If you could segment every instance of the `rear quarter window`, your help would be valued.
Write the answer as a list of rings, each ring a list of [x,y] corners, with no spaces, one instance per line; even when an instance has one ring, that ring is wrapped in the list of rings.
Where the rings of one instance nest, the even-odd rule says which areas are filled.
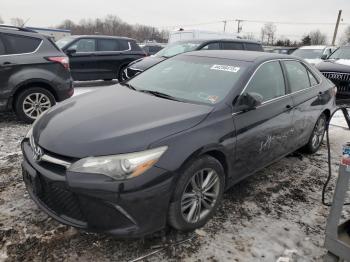
[[[120,52],[121,51],[129,50],[129,41],[125,40],[118,40],[120,48]]]
[[[24,36],[10,34],[4,33],[2,36],[4,42],[7,47],[7,54],[17,54],[30,53],[35,51],[38,47],[42,41],[42,40],[37,38]]]

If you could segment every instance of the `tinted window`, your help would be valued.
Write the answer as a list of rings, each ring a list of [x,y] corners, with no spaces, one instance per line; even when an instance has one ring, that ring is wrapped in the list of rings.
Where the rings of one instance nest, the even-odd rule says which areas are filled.
[[[129,42],[131,46],[132,50],[138,51],[142,51],[142,49],[138,46],[136,42],[133,41],[129,41]]]
[[[120,48],[120,51],[124,51],[129,49],[129,42],[125,40],[118,40]]]
[[[6,54],[5,53],[5,47],[1,39],[0,40],[0,55]]]
[[[232,42],[226,42],[222,43],[222,49],[225,50],[243,50],[244,48],[243,49],[243,45],[242,43]]]
[[[93,39],[81,39],[79,40],[69,47],[69,49],[75,49],[77,53],[78,52],[92,52],[96,51],[96,41]]]
[[[211,43],[206,45],[201,49],[204,50],[220,50],[220,44],[218,43]]]
[[[3,34],[3,40],[7,47],[8,47],[7,54],[13,54],[30,53],[35,51],[38,47],[41,42],[41,39],[39,39],[31,37],[22,36],[9,34]]]
[[[250,43],[245,43],[246,49],[252,51],[262,51],[262,49],[261,45]]]
[[[99,48],[98,46],[98,51],[118,51],[120,50],[118,41],[113,39],[99,39],[98,42]]]
[[[152,67],[130,80],[128,83],[138,90],[151,90],[167,94],[177,98],[189,101],[206,103],[207,104],[215,104],[225,98],[228,93],[232,90],[240,77],[244,72],[249,64],[248,62],[213,58],[190,56],[178,56],[167,60]]]
[[[269,62],[264,64],[258,69],[249,83],[246,89],[245,93],[256,93],[262,96],[264,101],[266,101],[286,94],[285,87],[284,79],[281,67],[279,62]]]
[[[317,85],[318,83],[318,82],[314,75],[308,70],[308,73],[310,81],[311,86]]]
[[[300,62],[294,61],[284,61],[288,77],[289,84],[291,89],[291,92],[294,92],[310,87],[310,84],[307,69]]]

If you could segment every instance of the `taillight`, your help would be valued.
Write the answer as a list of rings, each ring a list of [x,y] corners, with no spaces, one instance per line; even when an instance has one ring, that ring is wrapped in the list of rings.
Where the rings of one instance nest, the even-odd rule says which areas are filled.
[[[60,63],[66,70],[69,70],[70,69],[69,64],[69,59],[68,57],[58,56],[56,57],[47,57],[46,59],[49,61]]]

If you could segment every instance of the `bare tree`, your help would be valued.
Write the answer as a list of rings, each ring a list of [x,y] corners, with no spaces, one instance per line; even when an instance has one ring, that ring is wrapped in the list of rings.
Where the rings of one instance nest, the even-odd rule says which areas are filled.
[[[340,45],[350,44],[350,26],[348,26],[345,30],[339,41]]]
[[[11,18],[11,20],[10,20],[12,25],[16,26],[21,27],[24,25],[24,20],[21,18],[15,17],[17,18]]]
[[[275,37],[276,30],[277,30],[276,26],[272,23],[266,23],[262,29],[261,30],[261,41],[264,42],[269,45],[273,45]],[[266,38],[266,42],[265,40]]]
[[[1,17],[0,15],[0,24],[4,24],[4,21]]]
[[[309,34],[311,41],[311,45],[321,45],[326,44],[327,36],[324,34],[320,32],[322,31],[318,30],[316,30],[309,33]]]
[[[251,33],[247,33],[242,36],[243,39],[252,40],[254,40],[255,39],[254,34],[250,32]]]

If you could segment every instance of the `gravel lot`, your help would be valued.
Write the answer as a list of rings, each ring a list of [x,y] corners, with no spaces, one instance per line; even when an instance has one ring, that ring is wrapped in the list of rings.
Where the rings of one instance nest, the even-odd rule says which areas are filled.
[[[145,260],[146,261],[289,261],[282,258],[290,258],[290,261],[320,261],[326,251],[323,247],[325,225],[329,209],[321,205],[321,189],[327,175],[326,150],[324,144],[319,152],[311,156],[297,153],[287,157],[231,188],[224,196],[223,202],[215,217],[203,228],[192,233],[182,234],[170,230],[141,239],[131,240],[119,240],[110,236],[87,233],[60,224],[51,219],[35,205],[26,192],[21,176],[20,164],[21,160],[20,142],[29,127],[17,121],[12,113],[0,114],[0,261],[129,261],[157,250],[161,247],[166,248]],[[349,131],[345,129],[345,122],[340,114],[335,117],[330,132],[333,157],[333,167],[336,172],[342,144],[350,140]],[[100,88],[107,83],[101,82],[77,83],[76,94]],[[189,238],[191,239],[175,247],[170,244]],[[343,215],[350,217],[349,207]],[[334,177],[331,184],[334,185]]]

